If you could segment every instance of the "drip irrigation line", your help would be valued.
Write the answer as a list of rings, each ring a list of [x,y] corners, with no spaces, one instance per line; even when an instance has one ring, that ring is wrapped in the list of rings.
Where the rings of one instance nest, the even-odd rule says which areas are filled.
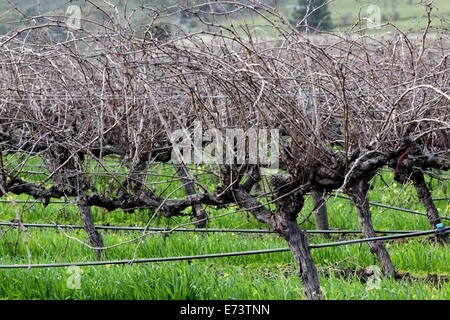
[[[185,232],[208,233],[264,233],[273,234],[277,232],[272,230],[254,229],[230,229],[208,228],[164,228],[152,227],[148,228],[142,227],[109,226],[108,226],[95,226],[96,229],[101,230],[136,231],[152,231],[169,233],[174,232]],[[76,229],[84,229],[84,227],[80,225],[64,225],[44,224],[22,223],[23,226],[33,228],[53,228]],[[358,234],[363,232],[359,230],[335,230],[304,230],[310,234]],[[398,234],[407,233],[420,232],[423,230],[376,230],[375,233],[386,234]],[[11,222],[7,223],[0,223],[0,226],[19,226],[18,222]]]
[[[236,252],[198,255],[173,257],[153,258],[146,259],[124,260],[98,261],[94,262],[78,262],[64,263],[42,264],[4,265],[0,265],[0,269],[39,268],[53,268],[57,267],[84,266],[112,265],[159,262],[176,261],[190,260],[236,256],[271,253],[284,252],[291,250],[288,248],[276,248],[274,249],[268,249]],[[414,232],[415,233],[408,233],[397,235],[385,236],[336,242],[312,245],[309,246],[310,249],[329,247],[374,241],[387,240],[400,238],[413,237],[441,232],[445,234],[449,233],[450,227],[446,227],[438,230]]]

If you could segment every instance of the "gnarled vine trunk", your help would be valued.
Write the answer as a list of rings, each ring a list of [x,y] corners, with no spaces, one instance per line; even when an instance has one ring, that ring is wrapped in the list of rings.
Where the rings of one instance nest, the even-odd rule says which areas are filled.
[[[329,230],[328,214],[327,211],[326,201],[324,201],[324,192],[318,191],[320,190],[312,189],[311,194],[313,202],[313,207],[317,209],[314,210],[315,220],[315,225],[317,230]]]
[[[369,203],[368,194],[369,186],[367,181],[361,180],[353,186],[350,192],[352,199],[356,206],[356,211],[359,223],[361,227],[362,233],[365,238],[376,237],[371,218],[371,213]],[[376,255],[381,266],[384,275],[389,277],[395,274],[395,269],[389,254],[382,241],[370,241],[368,244],[372,253]]]
[[[187,196],[197,194],[195,189],[194,184],[190,178],[189,180],[189,168],[184,165],[179,164],[174,166],[178,174],[181,178],[181,182],[183,183],[183,187]],[[192,215],[194,219],[194,226],[198,228],[202,228],[206,227],[207,219],[208,219],[208,215],[206,211],[201,204],[192,206]]]
[[[91,206],[83,204],[85,198],[80,196],[78,205],[82,220],[83,225],[86,232],[92,245],[97,248],[101,248],[104,246],[103,241],[101,236],[96,229],[93,218]],[[99,262],[101,260],[102,250],[100,249],[95,249],[96,258]]]
[[[428,220],[432,228],[436,228],[437,224],[441,223],[440,215],[432,199],[432,196],[425,182],[423,174],[421,171],[416,171],[410,176],[413,182],[419,198],[426,210]],[[436,238],[446,243],[450,243],[450,239],[449,239],[447,234],[443,234],[439,235],[437,233]]]
[[[290,189],[292,191],[296,189],[292,186],[291,176],[287,175],[276,175],[272,177],[272,184],[279,191],[275,193],[277,208],[274,214],[242,188],[233,189],[232,194],[233,198],[243,207],[253,214],[256,219],[271,226],[287,243],[299,270],[300,278],[305,294],[309,300],[322,300],[322,295],[317,270],[311,255],[305,231],[301,230],[297,222],[297,216],[303,206],[303,193],[299,191],[295,192],[291,192],[290,196],[279,197]]]
[[[278,223],[283,226],[282,236],[287,242],[291,252],[299,270],[301,283],[308,300],[322,300],[322,295],[316,267],[311,255],[305,231],[301,230],[296,220],[290,220],[282,219]]]

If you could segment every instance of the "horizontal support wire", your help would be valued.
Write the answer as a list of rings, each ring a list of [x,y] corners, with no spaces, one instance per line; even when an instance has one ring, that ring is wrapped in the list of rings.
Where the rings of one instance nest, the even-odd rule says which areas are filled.
[[[36,201],[20,200],[14,200],[15,203],[26,204],[42,204],[44,203],[40,201]],[[51,201],[47,204],[70,204],[72,203],[65,201]],[[9,200],[0,200],[0,203],[11,203],[11,201]],[[75,205],[76,204],[71,204],[73,205]]]
[[[104,96],[89,95],[66,97],[68,96],[48,95],[44,95],[40,97],[38,96],[29,98],[6,96],[0,97],[0,102],[5,103],[11,103],[39,101],[51,102],[58,101],[62,102],[64,99],[68,105],[74,102],[72,101],[91,101],[95,100],[102,101],[135,100],[142,100],[146,101],[150,98],[146,95],[126,95]],[[389,92],[400,93],[400,90],[394,89],[387,89],[385,90],[372,90],[368,91],[352,90],[347,90],[348,93],[354,93],[358,96],[360,95],[373,97],[385,92]],[[326,93],[303,93],[303,96],[298,94],[280,94],[281,97],[296,98],[300,97],[304,98],[313,97],[325,97],[329,95]],[[192,95],[171,95],[163,97],[160,102],[171,100],[188,100],[192,99]],[[233,97],[227,95],[204,95],[197,98],[198,99],[229,99]],[[447,87],[439,88],[443,91],[446,91]],[[418,89],[429,89],[419,87]],[[243,79],[233,79],[239,81]],[[287,81],[292,79],[283,79]],[[297,81],[297,79],[293,79],[292,80]]]
[[[275,249],[255,250],[249,251],[189,256],[126,260],[103,261],[95,262],[42,264],[20,265],[0,265],[0,269],[65,267],[74,266],[91,266],[102,265],[144,263],[174,261],[214,258],[268,253],[283,252],[289,251],[289,248],[279,248]],[[439,230],[426,231],[408,230],[388,230],[384,231],[380,230],[375,231],[376,233],[387,234],[397,234],[394,235],[352,240],[320,244],[310,245],[310,249],[353,244],[372,241],[388,240],[392,239],[412,237],[436,233],[438,231],[448,235],[450,227],[446,227]],[[242,233],[276,233],[271,230],[245,229],[222,229],[200,228],[175,228],[171,229],[165,228],[122,227],[117,226],[96,226],[96,229],[105,230],[144,231],[149,231],[165,233],[176,232],[219,232]],[[81,229],[84,226],[76,225],[63,225],[23,223],[24,227],[47,228],[58,228]],[[304,230],[310,234],[357,234],[362,232],[359,230]],[[368,202],[374,206],[426,216],[424,213],[402,208],[394,207],[375,202]],[[64,204],[73,205],[72,203],[64,201],[52,201],[48,204]],[[39,201],[16,200],[17,203],[43,203]],[[1,223],[0,226],[19,226],[19,223]],[[337,197],[348,200],[352,198],[342,195],[337,195]],[[441,200],[447,200],[450,198],[437,198],[432,200],[436,201]],[[0,200],[0,203],[11,203],[7,200]],[[442,219],[450,220],[448,217],[439,217]]]
[[[0,265],[0,269],[14,269],[25,268],[29,269],[34,268],[53,268],[57,267],[84,266],[115,265],[141,263],[163,262],[172,261],[194,260],[198,259],[217,258],[236,256],[259,254],[282,252],[285,252],[291,250],[288,248],[276,248],[274,249],[270,249],[256,250],[236,252],[188,256],[153,258],[145,259],[123,260],[98,261],[94,262],[77,262],[65,263],[16,265]],[[400,238],[414,237],[441,232],[446,234],[449,233],[450,227],[446,227],[438,230],[428,231],[421,231],[396,235],[375,237],[369,238],[335,242],[312,245],[308,247],[312,249],[339,246],[374,241],[388,240]]]
[[[397,211],[405,212],[414,214],[418,215],[427,216],[427,214],[425,213],[420,212],[403,208],[396,207],[383,204],[376,202],[372,202],[372,201],[368,203],[373,206],[385,208]],[[19,203],[42,204],[42,202],[38,201],[17,200],[14,202]],[[75,204],[71,203],[71,202],[59,201],[51,201],[47,204],[65,204],[75,206]],[[346,196],[338,195],[336,196],[339,198],[345,199],[347,200],[351,200],[351,198]],[[449,198],[438,198],[436,199],[432,199],[433,201],[446,200]],[[440,216],[440,219],[449,220],[450,220],[450,217]],[[0,200],[0,203],[12,203],[8,200]]]
[[[151,227],[147,228],[143,227],[108,226],[95,226],[95,228],[100,230],[135,231],[148,231],[165,233],[178,232],[213,233],[267,233],[272,234],[277,232],[272,230],[256,229],[228,229],[206,228],[165,228]],[[83,229],[84,227],[80,225],[65,225],[45,224],[25,223],[19,224],[16,222],[5,222],[0,224],[0,226],[6,226],[17,227],[21,225],[31,228],[52,228],[75,229]],[[358,234],[363,232],[359,230],[332,230],[304,230],[310,234]],[[393,234],[406,233],[419,232],[424,230],[377,230],[374,232],[384,234]]]
[[[403,208],[396,207],[383,204],[376,202],[374,202],[370,201],[369,204],[373,206],[385,208],[397,211],[405,212],[414,214],[418,215],[427,216],[427,214],[425,213],[420,212]],[[346,196],[340,195],[336,195],[336,197],[344,199],[351,200],[351,198]],[[441,216],[438,218],[446,220],[450,220],[450,217]],[[442,198],[442,199],[438,198],[437,200],[441,200],[445,198]],[[434,200],[436,199],[431,199]]]

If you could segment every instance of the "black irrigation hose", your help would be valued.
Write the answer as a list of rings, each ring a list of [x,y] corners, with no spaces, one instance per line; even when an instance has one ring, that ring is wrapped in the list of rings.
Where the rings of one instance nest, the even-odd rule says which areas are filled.
[[[164,228],[152,227],[148,228],[142,227],[132,227],[110,226],[95,226],[96,229],[103,230],[135,231],[150,231],[170,233],[173,232],[187,232],[214,233],[212,232],[221,233],[276,233],[272,230],[252,229],[225,229],[203,228]],[[54,228],[77,229],[83,229],[84,227],[80,225],[65,225],[43,224],[22,223],[23,226],[33,228]],[[359,230],[306,230],[307,233],[314,234],[357,234],[362,232]],[[422,230],[376,230],[375,233],[388,234],[395,234],[406,233],[419,232]],[[0,223],[0,226],[19,226],[18,222],[10,222],[8,223]]]
[[[268,253],[283,252],[289,251],[289,248],[277,248],[273,249],[256,250],[237,252],[189,256],[154,258],[146,259],[124,260],[101,261],[93,262],[84,262],[45,264],[13,265],[0,265],[0,269],[36,268],[68,267],[73,266],[86,266],[111,265],[159,262],[176,261],[189,260],[235,256],[258,254]],[[436,233],[449,234],[450,227],[445,227],[437,230],[416,232],[397,235],[376,237],[338,242],[327,243],[314,245],[310,245],[309,248],[320,248],[344,245],[366,242],[373,241],[387,240],[400,238],[413,237]]]

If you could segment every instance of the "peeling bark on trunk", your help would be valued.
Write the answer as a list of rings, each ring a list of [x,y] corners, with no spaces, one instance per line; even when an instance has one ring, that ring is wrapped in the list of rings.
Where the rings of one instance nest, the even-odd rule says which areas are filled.
[[[81,205],[79,205],[79,209],[80,211],[84,229],[88,235],[89,239],[91,243],[94,247],[103,247],[103,241],[101,236],[96,229],[95,226],[93,219],[91,208],[91,206]],[[101,259],[102,250],[95,250],[97,260],[100,261]]]
[[[77,196],[77,203],[85,230],[89,238],[91,245],[95,247],[104,247],[101,235],[97,231],[94,224],[91,208],[91,206],[87,204],[87,197],[86,192],[88,189],[86,183],[82,183],[86,177],[79,175],[73,159],[68,157],[69,151],[65,149],[56,149],[51,155],[51,157],[45,159],[46,165],[50,172],[51,172],[61,165],[63,163],[67,163],[59,172],[54,175],[53,180],[57,186],[63,189],[68,186],[71,190],[70,195]],[[100,261],[101,257],[101,250],[95,250],[97,260]]]
[[[258,220],[269,225],[280,235],[286,240],[299,270],[301,283],[308,300],[321,300],[322,296],[317,270],[309,249],[306,233],[300,228],[296,220],[297,214],[291,214],[288,208],[284,211],[277,211],[276,215],[271,212],[258,201],[242,189],[234,189],[233,196],[240,205],[247,209]],[[301,199],[293,199],[301,201],[300,206],[297,202],[295,206],[301,207],[303,203]],[[283,201],[286,201],[288,197],[285,197]]]
[[[426,210],[428,220],[432,228],[435,229],[437,224],[442,223],[440,218],[439,213],[432,199],[432,196],[425,182],[424,178],[423,173],[419,171],[412,174],[411,178],[414,184],[417,193],[419,198]],[[441,241],[445,243],[450,243],[450,239],[449,239],[447,234],[443,234],[441,235],[436,235],[436,239]]]
[[[299,269],[301,283],[304,289],[305,294],[309,300],[322,300],[322,295],[316,267],[311,255],[306,236],[306,232],[300,229],[300,228],[296,221],[291,221],[281,220],[280,223],[284,228],[282,235],[287,242],[294,259]]]
[[[367,195],[369,188],[367,181],[362,180],[353,186],[350,192],[352,199],[356,206],[356,211],[359,223],[361,227],[362,233],[365,238],[375,237],[377,236],[374,230],[371,218],[371,212]],[[385,276],[390,277],[395,275],[395,269],[389,254],[382,241],[371,241],[373,242],[368,242],[371,252],[376,255],[382,267],[383,273]]]
[[[318,190],[312,190],[311,194],[313,202],[313,207],[317,209],[315,211],[314,209],[315,221],[315,225],[317,230],[329,230],[328,216],[326,203],[323,198],[324,193]],[[330,235],[324,234],[325,236],[329,236]]]
[[[183,183],[186,195],[192,195],[197,194],[193,182],[188,178],[188,168],[183,165],[175,165],[175,168],[178,174],[181,178],[181,182]],[[205,228],[207,222],[208,216],[206,211],[201,204],[192,206],[192,213],[195,220],[194,226],[198,228]]]

